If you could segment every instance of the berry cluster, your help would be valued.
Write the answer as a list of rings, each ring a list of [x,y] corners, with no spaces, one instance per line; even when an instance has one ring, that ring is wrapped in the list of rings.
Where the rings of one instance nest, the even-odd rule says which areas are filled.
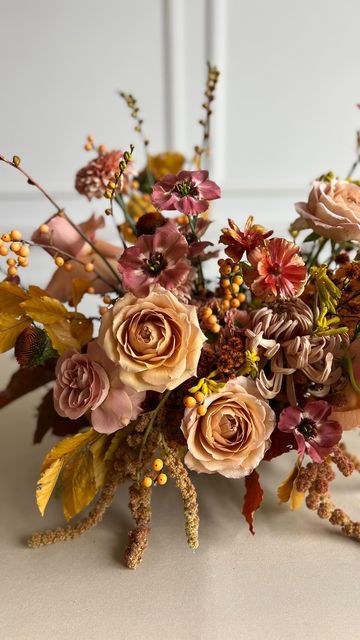
[[[153,484],[164,485],[166,484],[168,479],[166,474],[162,472],[164,464],[162,458],[157,458],[152,461],[151,470],[148,475],[144,476],[142,483],[145,488],[150,488]]]
[[[243,282],[243,278],[241,274],[241,270],[240,265],[229,258],[225,259],[220,259],[218,262],[220,274],[220,285],[223,291],[223,295],[224,299],[221,304],[224,311],[226,311],[232,308],[236,308],[240,307],[241,303],[245,302],[246,298],[245,294],[239,290]]]
[[[30,253],[30,249],[22,240],[22,233],[18,230],[13,230],[9,233],[3,233],[0,240],[0,255],[4,257],[9,255],[10,251],[17,257],[7,257],[7,274],[12,277],[16,276],[18,271],[18,267],[28,267],[28,257]]]

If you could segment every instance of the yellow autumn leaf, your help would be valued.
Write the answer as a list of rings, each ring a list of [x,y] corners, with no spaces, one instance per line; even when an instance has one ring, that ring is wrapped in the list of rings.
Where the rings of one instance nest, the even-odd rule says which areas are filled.
[[[77,307],[81,300],[82,300],[83,296],[88,290],[90,283],[89,279],[81,278],[72,278],[72,302],[75,308]]]
[[[21,303],[21,307],[24,313],[28,315],[35,321],[46,325],[59,323],[62,318],[66,319],[68,315],[68,311],[62,303],[56,299],[46,296],[40,297],[32,297]]]
[[[53,324],[47,325],[45,323],[44,327],[50,339],[53,348],[61,355],[70,348],[75,349],[80,349],[80,344],[78,340],[73,336],[71,329],[71,325],[66,319],[64,320]]]
[[[63,457],[65,462],[76,453],[86,446],[92,443],[96,439],[101,436],[91,428],[88,431],[76,434],[68,438],[64,439],[52,448],[45,458],[41,468],[43,473],[47,468],[51,466],[54,461]]]
[[[288,477],[282,482],[278,488],[277,493],[279,500],[284,503],[290,501],[290,508],[292,511],[298,509],[301,505],[305,496],[304,492],[299,492],[296,487],[296,481],[300,471],[301,465],[297,459],[294,467]]]
[[[70,315],[70,320],[71,332],[72,336],[76,339],[81,347],[86,344],[92,339],[93,333],[93,324],[92,320],[87,318],[82,314],[76,313]]]
[[[29,285],[28,290],[28,295],[31,297],[47,297],[48,295],[47,291],[41,288],[36,285]]]
[[[47,504],[55,487],[61,470],[63,466],[63,459],[59,458],[54,460],[42,473],[38,482],[36,489],[36,501],[41,514],[43,517]]]
[[[121,443],[121,441],[127,437],[127,432],[123,430],[119,429],[113,436],[110,445],[109,445],[105,455],[105,461],[112,461],[114,455]]]
[[[0,308],[5,310],[6,314],[17,316],[23,315],[23,311],[20,306],[20,303],[24,302],[28,297],[26,292],[19,286],[15,284],[11,283],[7,281],[0,282]]]
[[[16,316],[5,313],[0,313],[0,354],[14,347],[17,338],[20,334],[31,322],[29,318],[23,317],[17,320]]]
[[[82,451],[66,465],[62,474],[62,501],[65,518],[69,520],[79,513],[92,501],[96,494],[97,490],[94,472],[94,462],[92,453],[88,448]]]
[[[110,441],[109,437],[107,435],[103,435],[90,446],[90,450],[92,454],[93,458],[93,465],[96,488],[99,490],[103,487],[107,471],[107,467],[105,457]]]
[[[303,492],[299,492],[296,487],[296,483],[294,482],[290,497],[290,509],[293,511],[299,509],[301,506],[305,497],[305,493]]]

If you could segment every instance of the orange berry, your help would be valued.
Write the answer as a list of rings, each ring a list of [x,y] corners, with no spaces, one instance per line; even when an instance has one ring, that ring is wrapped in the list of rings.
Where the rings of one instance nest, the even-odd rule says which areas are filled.
[[[230,265],[229,265],[226,264],[221,267],[220,272],[221,274],[226,276],[230,275],[232,270],[231,269]]]
[[[94,264],[90,262],[84,265],[84,270],[89,273],[93,271],[94,269]]]
[[[11,238],[9,233],[4,233],[1,238],[3,241],[4,242],[10,242]]]
[[[87,139],[89,142],[94,142],[94,138],[95,139],[93,135],[89,135],[88,134]]]
[[[233,283],[231,288],[233,292],[233,293],[237,294],[239,291],[239,285],[235,283]]]
[[[87,151],[91,151],[93,149],[93,145],[89,142],[84,145],[84,149]]]
[[[145,488],[150,488],[152,486],[153,482],[152,478],[148,476],[145,476],[143,479],[142,483]]]
[[[211,308],[207,307],[205,307],[202,309],[201,316],[202,314],[202,319],[204,319],[204,320],[208,318],[212,315],[212,311]]]
[[[106,153],[106,149],[105,145],[101,144],[100,144],[98,148],[99,154],[101,154],[101,155]]]
[[[18,259],[18,265],[22,267],[27,267],[29,263],[28,258],[20,257]]]
[[[164,465],[163,461],[159,458],[157,458],[153,460],[152,465],[152,469],[155,471],[161,471]]]
[[[15,253],[19,253],[22,246],[19,242],[12,242],[10,245],[10,250],[14,252]]]
[[[164,473],[160,473],[157,478],[157,483],[160,485],[164,485],[166,484],[168,479],[166,474]]]
[[[230,309],[230,301],[226,299],[227,300],[223,300],[221,304],[223,310],[228,311],[226,310]]]
[[[240,265],[236,264],[233,266],[233,272],[236,272],[240,270]]]
[[[245,302],[246,298],[246,295],[243,293],[239,293],[237,296],[237,298],[241,304],[242,303]]]
[[[194,394],[194,399],[195,397],[196,402],[201,403],[204,401],[205,397],[205,395],[200,391],[199,391]]]
[[[17,275],[17,268],[14,266],[10,266],[12,267],[9,267],[7,271],[10,276],[14,276]]]
[[[105,295],[103,298],[104,305],[105,304],[110,304],[111,302],[111,297],[109,295]]]
[[[18,241],[22,239],[22,233],[18,230],[12,230],[10,234],[11,239],[15,241]]]
[[[73,269],[73,265],[71,261],[66,261],[64,265],[64,267],[65,271],[69,272]]]
[[[196,401],[194,397],[192,396],[186,396],[183,401],[185,407],[188,408],[192,408],[196,406]]]
[[[217,323],[217,318],[213,313],[211,316],[207,318],[206,323],[208,325],[213,325]]]
[[[55,263],[58,267],[62,267],[64,264],[64,260],[61,256],[57,256],[55,259]]]
[[[87,293],[92,294],[96,293],[95,292],[95,288],[93,286],[89,286],[87,290]]]
[[[233,278],[233,283],[238,285],[242,285],[243,283],[243,277],[239,275],[238,275]]]
[[[216,334],[220,332],[221,328],[221,327],[218,323],[216,324],[211,326],[211,332]]]
[[[205,405],[201,405],[197,407],[197,411],[198,415],[202,417],[203,416],[207,413],[207,407]]]
[[[233,308],[238,308],[240,305],[240,301],[236,298],[235,298],[231,300],[230,305]]]
[[[100,306],[99,308],[99,312],[102,317],[107,311],[107,307],[103,306]]]
[[[48,233],[50,229],[48,225],[46,224],[42,224],[39,228],[39,232],[42,234],[46,234]]]
[[[217,262],[217,263],[220,267],[225,264],[225,260],[223,259],[219,259]]]
[[[26,245],[22,245],[19,251],[19,255],[23,257],[25,257],[29,256],[30,252],[30,250],[28,246]]]
[[[229,289],[224,292],[224,296],[226,300],[231,300],[233,296],[230,290],[231,289]]]
[[[7,247],[3,245],[4,246],[0,246],[0,255],[2,256],[6,256],[8,253],[9,252],[8,247]]]
[[[13,258],[9,258],[8,260],[7,258],[7,263],[9,267],[17,265],[16,264],[16,260]]]
[[[228,288],[230,285],[231,284],[229,279],[227,278],[223,278],[222,280],[221,278],[220,284],[222,288]]]

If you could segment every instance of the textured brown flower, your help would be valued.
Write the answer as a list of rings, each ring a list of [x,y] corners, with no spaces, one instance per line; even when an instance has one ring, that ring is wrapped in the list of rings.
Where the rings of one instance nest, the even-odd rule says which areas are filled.
[[[225,379],[233,378],[238,374],[239,370],[243,365],[245,361],[245,338],[242,336],[232,336],[220,347],[217,362],[217,367]]]
[[[108,183],[119,169],[119,163],[123,157],[123,151],[113,150],[97,157],[92,160],[84,167],[77,172],[75,182],[75,188],[81,195],[85,195],[90,200],[93,198],[100,198],[104,196]],[[128,181],[128,177],[131,172],[131,164],[129,164],[122,178],[123,182],[122,190],[126,190],[126,186]]]

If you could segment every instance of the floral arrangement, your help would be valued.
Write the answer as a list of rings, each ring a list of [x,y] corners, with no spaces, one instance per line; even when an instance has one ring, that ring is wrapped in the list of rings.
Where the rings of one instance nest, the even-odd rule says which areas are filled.
[[[342,432],[360,426],[360,183],[352,178],[360,157],[345,180],[328,173],[313,182],[308,201],[295,204],[298,217],[290,228],[290,239],[276,237],[249,217],[244,224],[229,220],[218,241],[226,253],[218,259],[219,274],[215,282],[206,279],[206,261],[217,259],[220,251],[204,238],[210,224],[209,204],[221,196],[220,188],[201,167],[209,151],[210,123],[219,71],[209,64],[201,123],[203,138],[190,164],[179,152],[150,155],[137,102],[132,95],[122,94],[144,144],[147,165],[139,172],[133,160],[133,146],[126,152],[99,147],[89,135],[84,148],[95,156],[76,175],[75,188],[89,200],[106,198],[105,215],[113,221],[121,242],[113,246],[97,237],[107,218],[94,216],[79,226],[24,168],[19,157],[0,159],[18,171],[47,198],[53,210],[28,241],[19,230],[4,231],[0,243],[0,254],[7,263],[4,280],[0,284],[0,352],[14,349],[19,367],[0,397],[1,407],[39,386],[47,386],[39,408],[35,443],[49,430],[61,438],[44,459],[36,490],[36,501],[42,516],[54,489],[61,498],[67,525],[31,536],[30,548],[77,538],[100,521],[122,482],[129,483],[129,506],[135,522],[125,555],[128,568],[138,567],[149,541],[152,490],[171,478],[179,489],[184,509],[186,538],[191,550],[198,547],[199,516],[196,490],[189,472],[216,473],[246,483],[242,514],[254,534],[254,514],[264,499],[258,469],[292,450],[298,452],[295,465],[278,489],[278,499],[296,509],[305,501],[306,506],[350,537],[360,541],[360,525],[332,503],[328,489],[337,468],[345,477],[360,469],[360,461],[344,447]],[[56,268],[46,289],[22,286],[21,275],[37,246],[48,253]],[[95,301],[91,318],[78,310],[84,295]],[[92,502],[88,515],[69,523]]]

